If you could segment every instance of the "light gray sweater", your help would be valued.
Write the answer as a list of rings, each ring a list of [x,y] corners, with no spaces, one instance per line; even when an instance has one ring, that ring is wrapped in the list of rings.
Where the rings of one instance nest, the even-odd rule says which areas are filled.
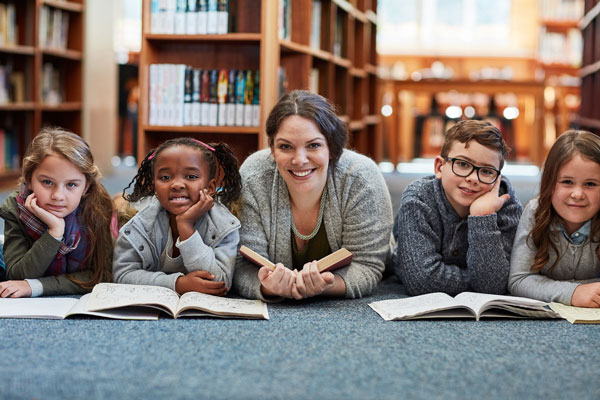
[[[571,305],[571,298],[576,287],[581,284],[600,281],[600,261],[596,253],[599,243],[593,243],[588,236],[579,246],[569,242],[558,225],[553,224],[550,229],[551,237],[558,249],[560,255],[557,264],[552,268],[558,254],[549,248],[549,262],[539,271],[531,271],[537,249],[531,242],[528,236],[535,223],[534,215],[538,205],[538,199],[534,198],[526,206],[516,233],[511,260],[509,280],[509,291],[514,295],[531,298],[547,302],[559,302],[567,305]]]
[[[393,221],[390,195],[382,175],[375,163],[369,158],[345,149],[335,167],[329,169],[327,184],[328,195],[324,208],[324,222],[330,249],[335,251],[343,247],[353,253],[353,259],[350,265],[334,272],[343,278],[346,285],[346,298],[357,298],[371,293],[381,279],[386,259],[390,254],[390,240]],[[290,269],[292,265],[291,212],[288,188],[278,172],[269,148],[253,154],[245,160],[240,170],[243,182],[240,239],[240,245],[245,245],[275,263],[281,263]],[[238,255],[233,285],[243,297],[266,299],[261,295],[258,267]]]
[[[186,240],[177,244],[183,263],[182,272],[165,273],[161,260],[161,255],[167,244],[169,229],[169,216],[154,195],[147,206],[141,210],[126,224],[121,228],[115,246],[113,262],[113,278],[115,282],[120,283],[162,286],[175,290],[177,278],[192,271],[203,270],[210,272],[215,276],[214,281],[224,281],[227,287],[231,288],[236,255],[239,239],[239,221],[225,206],[218,202],[193,225],[196,232]]]
[[[502,177],[499,194],[509,193],[511,197],[497,213],[483,216],[470,216],[462,219],[447,200],[441,181],[434,176],[427,176],[412,183],[404,190],[397,218],[398,235],[397,239],[398,245],[394,260],[394,268],[397,276],[404,284],[409,295],[415,295],[441,291],[453,295],[466,291],[474,291],[483,293],[502,294],[506,292],[510,263],[510,254],[522,207],[507,178]]]

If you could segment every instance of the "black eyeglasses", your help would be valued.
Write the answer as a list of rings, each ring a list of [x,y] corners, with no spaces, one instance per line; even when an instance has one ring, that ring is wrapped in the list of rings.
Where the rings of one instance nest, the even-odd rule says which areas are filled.
[[[475,165],[468,161],[458,158],[451,158],[445,157],[446,161],[452,161],[452,170],[455,175],[462,177],[466,177],[470,175],[475,170],[476,170],[479,181],[485,184],[494,184],[500,174],[500,171],[492,167],[485,166],[481,167]]]

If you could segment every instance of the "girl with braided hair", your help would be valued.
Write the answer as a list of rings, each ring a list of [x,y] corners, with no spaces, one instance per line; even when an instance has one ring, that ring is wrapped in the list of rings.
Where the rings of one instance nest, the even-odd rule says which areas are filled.
[[[181,294],[194,291],[215,295],[225,295],[231,286],[238,243],[240,223],[228,208],[239,196],[241,189],[241,180],[238,169],[238,163],[230,148],[224,143],[208,144],[192,138],[178,138],[169,140],[150,152],[142,162],[137,174],[124,191],[124,198],[130,202],[148,199],[147,205],[120,229],[114,252],[113,277],[115,282],[122,283],[152,285],[167,287]],[[133,192],[127,196],[125,192],[133,184]]]

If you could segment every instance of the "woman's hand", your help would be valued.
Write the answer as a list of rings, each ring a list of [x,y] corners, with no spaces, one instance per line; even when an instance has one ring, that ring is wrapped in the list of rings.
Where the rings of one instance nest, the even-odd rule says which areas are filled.
[[[12,281],[0,282],[0,297],[4,298],[9,297],[13,298],[22,297],[30,297],[32,292],[30,286],[28,282],[24,280],[10,280]]]
[[[292,289],[296,280],[297,270],[293,271],[285,267],[281,263],[277,263],[274,271],[264,266],[259,269],[258,274],[259,279],[261,282],[261,290],[264,296],[279,296],[289,298],[293,298]]]
[[[176,292],[181,295],[187,292],[193,291],[218,296],[224,296],[228,291],[224,281],[212,281],[216,277],[209,272],[202,270],[196,270],[198,271],[193,271],[185,275],[178,278],[176,282]]]
[[[577,307],[600,308],[600,282],[596,282],[594,283],[584,284],[577,286],[572,296],[571,301],[571,305]]]
[[[181,241],[187,240],[194,232],[194,225],[201,217],[213,207],[214,203],[213,197],[208,193],[207,189],[200,190],[198,201],[181,214],[176,216],[177,227],[179,235]]]
[[[292,290],[292,294],[295,299],[298,300],[319,295],[323,293],[334,285],[334,275],[330,272],[320,273],[316,261],[304,264],[303,270],[297,273],[295,284]]]
[[[62,238],[64,233],[65,226],[65,222],[63,218],[58,217],[44,209],[38,206],[37,202],[37,198],[35,193],[31,193],[25,200],[25,208],[33,214],[48,226],[49,234],[55,238]]]

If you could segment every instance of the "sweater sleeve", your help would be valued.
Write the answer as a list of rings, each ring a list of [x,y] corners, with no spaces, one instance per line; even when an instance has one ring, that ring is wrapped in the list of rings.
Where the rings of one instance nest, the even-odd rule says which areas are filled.
[[[240,233],[240,245],[243,244],[268,259],[268,242],[263,214],[269,213],[265,209],[261,214],[257,199],[252,190],[253,185],[251,181],[246,181],[242,187],[241,198],[242,202],[240,220],[241,224]],[[258,273],[259,267],[238,254],[236,260],[235,271],[233,283],[239,294],[247,298],[256,299],[260,299],[266,301],[280,300],[280,298],[266,298],[262,295],[261,288],[261,283],[258,277]]]
[[[531,270],[537,249],[531,242],[528,237],[530,232],[534,225],[534,214],[537,207],[537,201],[531,200],[527,205],[519,224],[515,237],[511,257],[508,287],[511,294],[518,296],[527,297],[547,302],[559,302],[567,305],[571,305],[571,298],[575,289],[580,283],[569,281],[558,281]]]
[[[239,241],[239,233],[237,229],[226,236],[213,248],[204,243],[198,231],[195,231],[192,236],[182,242],[178,239],[176,245],[180,251],[182,256],[185,268],[189,272],[200,270],[204,270],[210,272],[215,276],[214,281],[224,281],[227,288],[231,288],[235,264],[235,258]]]
[[[131,226],[134,220],[132,218],[121,230],[115,245],[113,260],[113,278],[114,282],[119,283],[160,286],[175,290],[176,282],[179,277],[183,275],[182,273],[175,273],[167,274],[159,270],[160,266],[149,263],[145,266],[143,260],[153,260],[151,248],[152,244],[147,242],[136,247],[130,239],[130,235],[136,234]],[[143,254],[148,255],[143,258]]]
[[[495,294],[506,294],[510,263],[511,251],[520,216],[522,212],[522,207],[518,199],[514,198],[514,193],[511,193],[511,197],[496,214],[481,216],[468,216],[468,238],[467,265],[469,273],[469,284],[476,292]]]
[[[375,164],[368,163],[369,171],[363,170],[361,175],[353,181],[348,200],[344,207],[341,226],[342,238],[341,245],[353,254],[352,262],[348,267],[336,271],[343,279],[346,285],[346,298],[360,298],[373,292],[381,279],[385,266],[386,259],[390,254],[390,243],[393,221],[391,201],[385,181]]]
[[[397,258],[394,269],[397,276],[404,284],[408,295],[417,295],[440,291],[454,295],[469,289],[469,277],[468,270],[452,264],[444,263],[441,251],[442,233],[435,227],[442,222],[435,210],[417,196],[410,194],[410,186],[403,196],[397,217],[398,237]]]

